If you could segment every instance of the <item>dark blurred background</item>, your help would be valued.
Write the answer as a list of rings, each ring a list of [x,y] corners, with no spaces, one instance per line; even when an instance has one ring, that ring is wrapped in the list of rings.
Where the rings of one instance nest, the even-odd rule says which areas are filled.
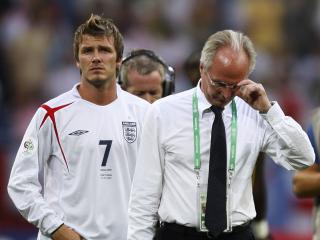
[[[147,48],[153,50],[176,69],[176,92],[192,87],[183,70],[183,62],[192,52],[200,50],[208,36],[216,31],[228,28],[245,32],[254,42],[258,52],[257,66],[251,78],[256,81],[263,83],[271,99],[276,99],[287,114],[291,116],[305,128],[308,124],[310,110],[320,104],[320,0],[134,0],[1,0],[0,7],[0,189],[0,240],[35,239],[36,229],[25,221],[12,204],[7,194],[6,187],[11,167],[24,132],[35,111],[41,103],[66,91],[79,81],[79,73],[75,66],[72,48],[73,33],[78,25],[88,18],[91,13],[101,14],[113,20],[124,35],[126,53],[133,48]],[[268,217],[271,229],[275,239],[283,239],[298,240],[311,239],[311,200],[297,200],[293,195],[291,189],[291,173],[278,167],[271,161],[266,162],[266,177],[268,189]]]

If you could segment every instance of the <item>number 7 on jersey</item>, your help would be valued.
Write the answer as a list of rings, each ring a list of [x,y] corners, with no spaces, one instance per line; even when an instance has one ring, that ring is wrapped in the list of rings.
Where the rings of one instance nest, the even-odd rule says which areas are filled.
[[[101,166],[104,167],[106,166],[108,158],[112,143],[112,140],[100,140],[99,143],[99,145],[106,145],[106,148],[103,159]]]

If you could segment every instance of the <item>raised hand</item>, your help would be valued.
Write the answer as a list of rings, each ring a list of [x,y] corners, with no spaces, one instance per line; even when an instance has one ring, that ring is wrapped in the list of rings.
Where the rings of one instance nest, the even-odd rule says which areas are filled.
[[[261,113],[265,113],[270,109],[271,105],[265,90],[262,84],[254,82],[253,81],[249,79],[244,79],[246,80],[243,80],[237,84],[238,88],[235,95],[241,98],[246,102],[253,108],[261,112]]]

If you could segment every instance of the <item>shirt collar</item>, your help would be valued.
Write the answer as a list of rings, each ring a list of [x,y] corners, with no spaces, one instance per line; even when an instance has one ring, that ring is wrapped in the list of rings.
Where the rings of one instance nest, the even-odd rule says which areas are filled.
[[[80,94],[78,90],[78,88],[80,84],[81,83],[76,83],[73,87],[71,91],[73,96],[78,97],[76,98],[81,98]],[[116,86],[117,96],[119,96],[123,91],[120,85],[117,82]]]
[[[71,91],[73,96],[75,96],[77,98],[81,98],[80,93],[79,95],[78,87],[80,84],[81,83],[76,83],[73,87]]]

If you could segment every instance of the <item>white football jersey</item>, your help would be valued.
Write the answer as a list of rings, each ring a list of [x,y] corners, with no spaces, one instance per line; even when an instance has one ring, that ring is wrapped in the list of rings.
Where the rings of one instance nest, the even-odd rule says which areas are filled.
[[[103,240],[119,240],[126,239],[127,225],[127,211],[132,179],[133,177],[139,143],[143,117],[149,103],[122,90],[117,85],[117,99],[111,103],[105,106],[96,105],[81,98],[76,85],[73,89],[47,102],[38,109],[27,129],[16,157],[9,180],[8,189],[9,194],[16,206],[24,217],[40,229],[38,239],[50,239],[50,234],[63,223],[72,228],[86,239]],[[43,173],[43,182],[39,179],[42,171]]]

